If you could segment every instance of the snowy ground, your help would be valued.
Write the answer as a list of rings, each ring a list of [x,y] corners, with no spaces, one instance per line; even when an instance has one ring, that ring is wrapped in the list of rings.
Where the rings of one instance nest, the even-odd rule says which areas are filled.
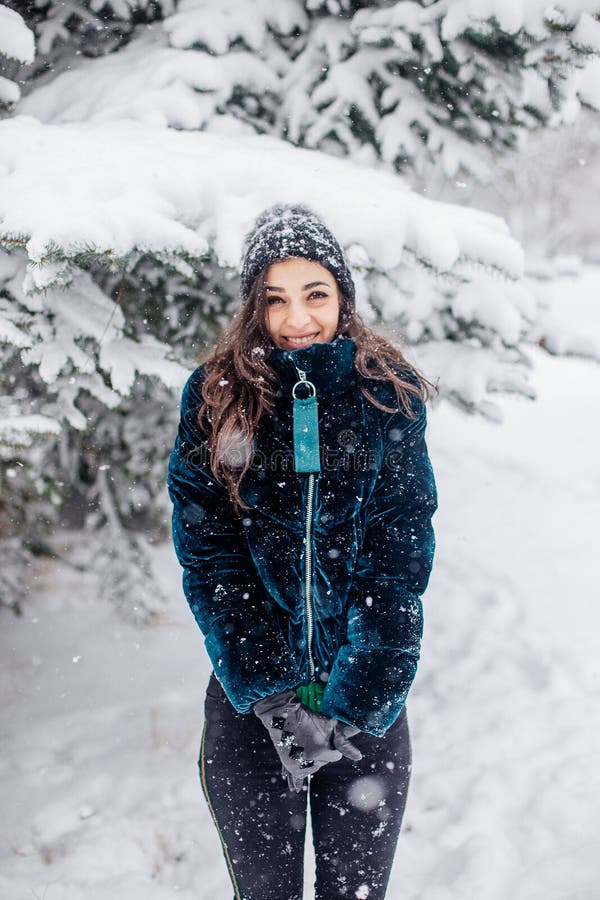
[[[504,397],[505,421],[502,427],[468,417],[444,404],[430,413],[429,444],[439,486],[440,507],[435,520],[438,545],[435,567],[425,600],[426,632],[421,666],[408,705],[415,762],[408,804],[389,900],[586,900],[600,897],[600,843],[598,839],[600,728],[597,583],[600,579],[595,524],[598,513],[600,441],[600,368],[594,363],[533,352],[538,401]],[[5,900],[163,900],[227,900],[232,896],[219,846],[200,789],[196,766],[201,733],[203,693],[209,670],[198,631],[180,591],[180,575],[170,544],[156,549],[156,568],[173,599],[158,625],[138,630],[95,602],[91,576],[65,564],[41,562],[35,574],[35,593],[21,620],[3,610],[0,667],[2,690],[0,777],[5,812],[0,825],[0,896]],[[84,561],[87,550],[78,535],[69,532],[56,541],[57,548],[74,562]],[[597,326],[598,278],[585,291]],[[552,301],[567,303],[579,284],[567,281]]]

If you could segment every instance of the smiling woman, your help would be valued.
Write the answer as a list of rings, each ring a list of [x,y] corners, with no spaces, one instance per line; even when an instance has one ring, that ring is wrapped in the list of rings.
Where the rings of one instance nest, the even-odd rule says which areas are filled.
[[[264,288],[267,298],[267,327],[276,346],[286,350],[304,347],[315,341],[328,343],[333,340],[338,327],[340,307],[340,292],[333,275],[319,263],[301,258],[291,258],[271,265],[266,271]]]
[[[202,787],[220,837],[236,898],[247,900],[301,900],[308,794],[316,859],[316,900],[350,897],[384,898],[405,806],[412,762],[405,702],[417,668],[422,630],[421,596],[428,584],[435,544],[431,520],[438,504],[435,482],[425,443],[427,383],[397,349],[364,325],[354,308],[354,284],[341,247],[322,221],[304,206],[275,206],[261,215],[247,238],[240,284],[242,305],[207,360],[192,373],[183,391],[179,430],[169,463],[168,484],[173,506],[173,542],[183,569],[183,587],[214,668],[206,693],[205,724],[199,758]]]

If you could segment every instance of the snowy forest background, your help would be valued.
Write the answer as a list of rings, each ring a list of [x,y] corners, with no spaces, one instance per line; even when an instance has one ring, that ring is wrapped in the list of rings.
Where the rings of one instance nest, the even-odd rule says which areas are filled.
[[[411,701],[416,769],[391,898],[589,900],[600,897],[600,869],[592,838],[597,817],[598,683],[590,601],[598,575],[591,538],[597,513],[600,328],[600,3],[574,0],[553,5],[535,0],[475,0],[406,2],[339,0],[85,0],[31,0],[0,5],[0,586],[5,707],[0,778],[12,814],[2,830],[0,889],[6,898],[211,898],[229,895],[219,847],[189,764],[199,740],[206,661],[183,600],[169,539],[170,507],[163,481],[177,423],[180,390],[200,351],[210,345],[236,307],[241,240],[258,212],[277,200],[306,202],[324,217],[345,247],[357,281],[359,310],[367,321],[395,337],[439,389],[430,418],[430,445],[442,501],[435,522],[440,547],[428,595],[430,638]]]

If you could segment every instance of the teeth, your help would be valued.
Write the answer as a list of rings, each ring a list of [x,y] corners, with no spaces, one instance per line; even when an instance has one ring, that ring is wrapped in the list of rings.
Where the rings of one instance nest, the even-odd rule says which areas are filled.
[[[299,338],[290,337],[286,338],[289,342],[299,344],[305,343],[313,339],[316,335],[314,334],[307,337]]]

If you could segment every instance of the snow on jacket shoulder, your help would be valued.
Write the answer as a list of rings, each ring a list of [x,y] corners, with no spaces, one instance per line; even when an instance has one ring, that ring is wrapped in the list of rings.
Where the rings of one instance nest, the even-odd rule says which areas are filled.
[[[242,483],[241,495],[252,511],[240,519],[233,515],[225,490],[212,479],[207,461],[192,451],[203,443],[194,423],[200,403],[201,367],[192,374],[183,392],[180,428],[170,460],[168,482],[173,504],[173,538],[184,573],[184,590],[205,640],[217,676],[237,711],[248,712],[259,697],[309,681],[311,656],[318,679],[326,683],[322,711],[374,735],[383,735],[399,715],[417,670],[423,626],[421,598],[429,579],[436,544],[431,519],[437,507],[436,485],[425,442],[426,408],[418,397],[411,401],[417,417],[378,410],[360,391],[361,382],[378,400],[393,408],[397,406],[391,384],[359,379],[354,368],[355,344],[343,336],[328,344],[316,344],[294,351],[274,350],[268,360],[281,380],[274,414],[262,420],[255,439],[253,462]],[[294,472],[291,389],[301,367],[318,389],[321,472],[316,479],[312,541],[313,579],[310,599],[314,622],[313,641],[309,649],[306,609],[304,524],[307,506],[307,475]]]

